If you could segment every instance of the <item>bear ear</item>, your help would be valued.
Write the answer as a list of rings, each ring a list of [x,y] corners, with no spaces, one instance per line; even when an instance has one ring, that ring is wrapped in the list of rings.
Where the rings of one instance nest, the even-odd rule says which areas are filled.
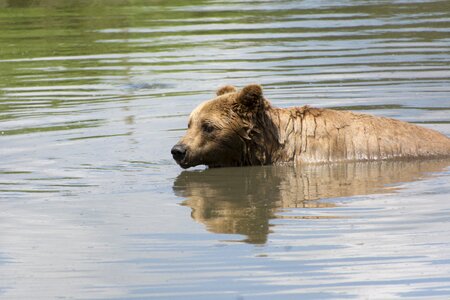
[[[232,85],[226,85],[221,87],[217,90],[216,95],[219,96],[229,93],[237,92],[237,88]]]
[[[237,102],[242,106],[248,111],[253,111],[257,110],[263,106],[264,102],[262,87],[260,85],[256,84],[250,84],[252,85],[248,85],[241,90],[237,98]]]

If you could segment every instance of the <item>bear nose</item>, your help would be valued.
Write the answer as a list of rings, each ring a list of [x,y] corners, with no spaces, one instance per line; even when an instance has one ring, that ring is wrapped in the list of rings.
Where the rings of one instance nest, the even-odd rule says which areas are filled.
[[[181,160],[185,157],[186,153],[186,148],[184,145],[180,144],[176,144],[171,150],[171,153],[173,157],[176,161],[180,161]]]

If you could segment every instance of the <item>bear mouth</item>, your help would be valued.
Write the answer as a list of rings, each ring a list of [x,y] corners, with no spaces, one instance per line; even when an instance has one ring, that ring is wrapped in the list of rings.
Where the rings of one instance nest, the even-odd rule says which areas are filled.
[[[188,169],[188,168],[200,165],[202,165],[202,164],[208,167],[209,168],[218,168],[229,167],[236,166],[234,165],[227,165],[215,163],[210,164],[204,163],[198,163],[196,164],[187,162],[184,160],[180,160],[182,161],[176,161],[179,166],[184,169]]]
[[[177,162],[181,168],[182,167],[183,169],[187,169],[191,167],[191,165],[185,162]]]
[[[201,165],[205,165],[209,168],[220,168],[228,166],[227,164],[223,164],[215,162],[211,162],[204,159],[204,157],[199,158],[197,157],[193,157],[188,154],[186,156],[180,159],[176,159],[174,156],[174,159],[176,162],[181,168],[186,169],[197,166]]]
[[[190,168],[191,167],[195,166],[195,164],[193,164],[187,161],[186,158],[182,158],[184,159],[178,160],[175,159],[176,162],[181,168],[186,169]]]

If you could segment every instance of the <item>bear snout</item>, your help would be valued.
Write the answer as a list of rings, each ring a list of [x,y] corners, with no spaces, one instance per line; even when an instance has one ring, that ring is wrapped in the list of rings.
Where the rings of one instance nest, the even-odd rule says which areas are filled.
[[[187,147],[182,144],[177,144],[171,148],[171,153],[175,161],[179,162],[178,163],[184,159],[186,155],[187,149],[185,148]]]

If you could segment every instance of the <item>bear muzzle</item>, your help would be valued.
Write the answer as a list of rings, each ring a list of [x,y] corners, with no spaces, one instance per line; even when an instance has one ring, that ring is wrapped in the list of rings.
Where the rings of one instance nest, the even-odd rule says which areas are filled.
[[[171,153],[175,161],[176,160],[178,162],[182,161],[185,158],[187,150],[185,146],[181,144],[177,144],[171,148]]]
[[[172,155],[174,160],[183,168],[189,168],[191,165],[187,162],[186,161],[187,152],[187,148],[184,144],[178,143],[176,145],[172,147],[171,152]]]

